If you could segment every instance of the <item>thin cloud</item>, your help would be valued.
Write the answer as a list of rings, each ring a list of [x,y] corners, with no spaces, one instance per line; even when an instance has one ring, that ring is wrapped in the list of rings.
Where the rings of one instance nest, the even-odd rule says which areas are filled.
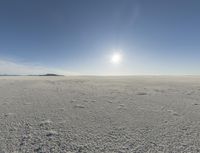
[[[13,75],[36,75],[40,74],[53,73],[65,75],[75,75],[75,73],[65,71],[65,70],[49,68],[42,66],[28,64],[24,64],[11,61],[5,60],[1,60],[0,58],[0,74]]]

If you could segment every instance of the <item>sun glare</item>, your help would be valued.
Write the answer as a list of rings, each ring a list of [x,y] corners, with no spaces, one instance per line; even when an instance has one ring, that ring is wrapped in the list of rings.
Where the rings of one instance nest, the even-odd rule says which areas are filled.
[[[119,53],[114,53],[111,57],[111,63],[116,64],[117,64],[121,63],[122,59],[122,55]]]

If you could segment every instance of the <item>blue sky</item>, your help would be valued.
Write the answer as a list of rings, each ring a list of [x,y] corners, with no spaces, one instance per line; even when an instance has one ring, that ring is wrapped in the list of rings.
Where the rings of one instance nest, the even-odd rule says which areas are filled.
[[[73,74],[115,75],[132,74],[200,74],[199,66],[200,62],[200,4],[200,0],[17,0],[0,0],[0,73],[17,74],[32,74],[52,72],[56,73]],[[118,65],[114,65],[109,62],[112,54],[120,51],[123,57],[122,62]]]

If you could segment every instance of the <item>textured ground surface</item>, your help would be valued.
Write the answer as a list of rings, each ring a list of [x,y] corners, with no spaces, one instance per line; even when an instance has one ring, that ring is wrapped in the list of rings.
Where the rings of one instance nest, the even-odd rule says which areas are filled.
[[[200,78],[196,77],[141,77],[136,77],[0,77],[0,152],[3,153],[17,152],[22,153],[31,152],[46,153],[50,152],[73,153],[140,153],[195,153],[200,152]]]

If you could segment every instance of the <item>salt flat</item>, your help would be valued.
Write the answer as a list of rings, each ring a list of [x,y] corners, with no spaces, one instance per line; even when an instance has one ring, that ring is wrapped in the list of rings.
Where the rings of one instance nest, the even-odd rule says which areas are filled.
[[[75,153],[139,153],[193,153],[200,152],[200,77],[188,76],[177,77],[165,76],[146,76],[124,77],[79,77],[75,76],[67,77],[38,77],[0,77],[0,152],[4,153],[17,152],[23,153],[32,152],[44,153],[48,152]]]

